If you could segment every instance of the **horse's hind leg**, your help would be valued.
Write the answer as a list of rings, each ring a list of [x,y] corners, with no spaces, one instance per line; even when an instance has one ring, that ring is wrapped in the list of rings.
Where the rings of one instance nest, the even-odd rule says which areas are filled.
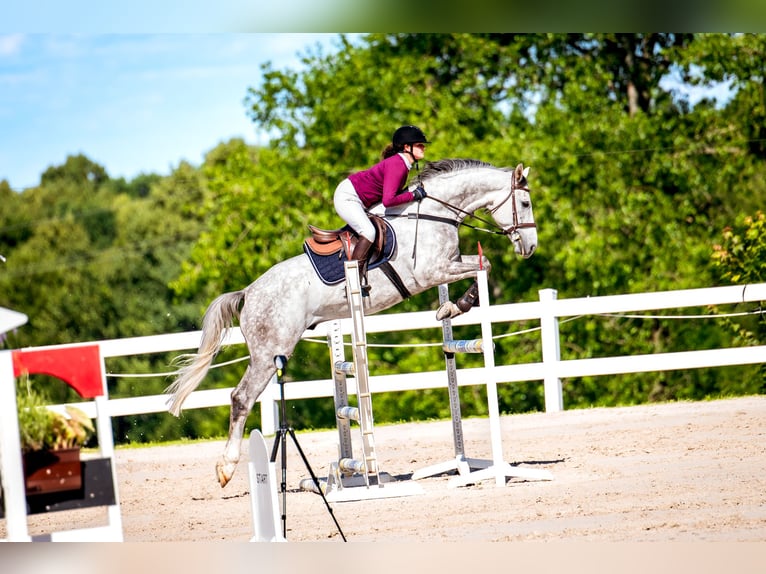
[[[223,453],[216,466],[217,477],[222,488],[231,480],[240,458],[241,444],[247,418],[256,400],[268,384],[275,371],[274,365],[260,364],[251,358],[251,363],[248,367],[240,382],[231,394],[231,402],[229,434]]]

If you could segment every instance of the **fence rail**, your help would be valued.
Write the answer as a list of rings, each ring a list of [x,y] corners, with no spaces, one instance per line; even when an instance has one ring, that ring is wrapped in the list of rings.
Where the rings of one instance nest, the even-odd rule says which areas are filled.
[[[559,341],[559,320],[568,317],[659,310],[764,301],[766,297],[766,283],[747,285],[593,297],[558,299],[555,289],[545,289],[539,292],[540,301],[490,306],[491,324],[539,320],[542,343],[542,362],[495,366],[491,368],[459,368],[459,385],[469,385],[540,380],[544,383],[546,412],[563,410],[562,380],[566,378],[766,363],[766,346],[757,346],[583,359],[561,360]],[[201,331],[183,333],[98,341],[103,358],[195,349],[199,345]],[[368,316],[364,321],[367,334],[434,328],[436,338],[441,326],[433,311]],[[446,387],[446,372],[440,371],[370,376],[372,392],[415,390]],[[166,411],[166,395],[109,399],[108,414],[115,417]],[[291,382],[284,387],[287,400],[333,396],[334,384],[332,378]],[[186,401],[184,408],[202,408],[228,405],[231,388],[194,391]],[[263,434],[273,433],[276,427],[275,408],[279,399],[277,385],[269,385],[260,398]],[[453,326],[480,325],[481,314],[474,311],[453,319]],[[327,337],[328,323],[304,332],[303,339]],[[240,344],[245,342],[238,329],[231,329],[226,336],[226,344]],[[341,321],[341,333],[350,334],[350,319]],[[90,416],[94,415],[92,403],[83,403],[80,407]],[[348,392],[355,392],[352,379]],[[328,374],[332,366],[328,357]]]

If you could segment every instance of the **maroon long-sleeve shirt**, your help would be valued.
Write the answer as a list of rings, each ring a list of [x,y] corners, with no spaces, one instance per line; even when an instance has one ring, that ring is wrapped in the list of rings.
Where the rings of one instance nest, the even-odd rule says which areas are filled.
[[[401,154],[396,154],[379,162],[368,169],[351,174],[348,179],[350,180],[363,203],[368,208],[381,201],[385,207],[391,207],[412,201],[414,198],[411,192],[402,190],[407,180],[409,168]]]

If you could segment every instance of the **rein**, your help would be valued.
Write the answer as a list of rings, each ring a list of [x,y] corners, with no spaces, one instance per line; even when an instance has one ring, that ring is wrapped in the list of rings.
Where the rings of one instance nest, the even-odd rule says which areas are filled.
[[[515,198],[515,190],[520,189],[529,192],[528,186],[517,186],[514,172],[511,177],[511,190],[507,197],[491,210],[491,214],[495,212],[510,199],[512,200],[513,210],[513,222],[511,226],[504,228],[500,227],[496,222],[485,219],[440,199],[427,195],[426,198],[441,204],[452,210],[473,218],[488,226],[496,228],[494,229],[488,229],[472,225],[464,222],[436,216],[420,215],[418,205],[418,213],[414,215],[409,215],[410,218],[425,219],[447,223],[457,226],[461,225],[479,231],[501,235],[509,235],[516,241],[518,237],[518,229],[531,228],[536,228],[536,222],[520,223],[519,224]]]
[[[458,220],[426,214],[420,215],[420,201],[418,205],[416,214],[407,214],[408,219],[416,219],[415,235],[412,254],[413,262],[413,268],[416,267],[416,255],[418,239],[418,226],[420,219],[428,220],[452,225],[456,227],[463,226],[479,231],[501,235],[508,235],[514,243],[520,240],[519,229],[530,228],[536,228],[536,222],[519,223],[515,192],[519,189],[530,192],[529,187],[517,185],[515,171],[511,176],[511,192],[489,212],[494,213],[510,199],[513,207],[513,223],[509,227],[503,228],[493,221],[487,220],[441,199],[426,195],[425,199],[430,199],[456,212],[461,213],[467,217],[471,217],[494,229],[488,229],[472,225]]]
[[[515,193],[517,189],[530,192],[529,187],[517,185],[515,171],[511,176],[511,192],[496,206],[489,211],[493,214],[510,199],[513,207],[513,222],[510,226],[503,228],[495,222],[485,219],[441,199],[428,195],[423,199],[429,199],[438,203],[453,211],[475,219],[494,229],[489,229],[472,225],[456,219],[420,213],[420,201],[418,204],[416,213],[409,213],[405,216],[416,221],[415,235],[412,254],[414,268],[416,264],[416,257],[418,238],[418,226],[420,219],[452,225],[456,227],[463,226],[483,232],[509,236],[512,241],[516,242],[520,240],[519,229],[536,228],[536,222],[519,223]],[[403,217],[400,215],[392,217]]]

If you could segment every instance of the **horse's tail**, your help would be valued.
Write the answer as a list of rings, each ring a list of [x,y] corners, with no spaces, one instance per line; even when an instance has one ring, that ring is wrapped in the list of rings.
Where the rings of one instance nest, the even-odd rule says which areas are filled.
[[[184,401],[199,385],[203,380],[222,344],[222,332],[227,328],[231,327],[234,319],[239,317],[239,306],[245,295],[245,291],[237,291],[220,295],[209,306],[204,315],[202,333],[202,339],[197,353],[181,355],[175,359],[174,363],[181,365],[176,380],[164,391],[173,395],[167,401],[169,412],[178,417]]]

